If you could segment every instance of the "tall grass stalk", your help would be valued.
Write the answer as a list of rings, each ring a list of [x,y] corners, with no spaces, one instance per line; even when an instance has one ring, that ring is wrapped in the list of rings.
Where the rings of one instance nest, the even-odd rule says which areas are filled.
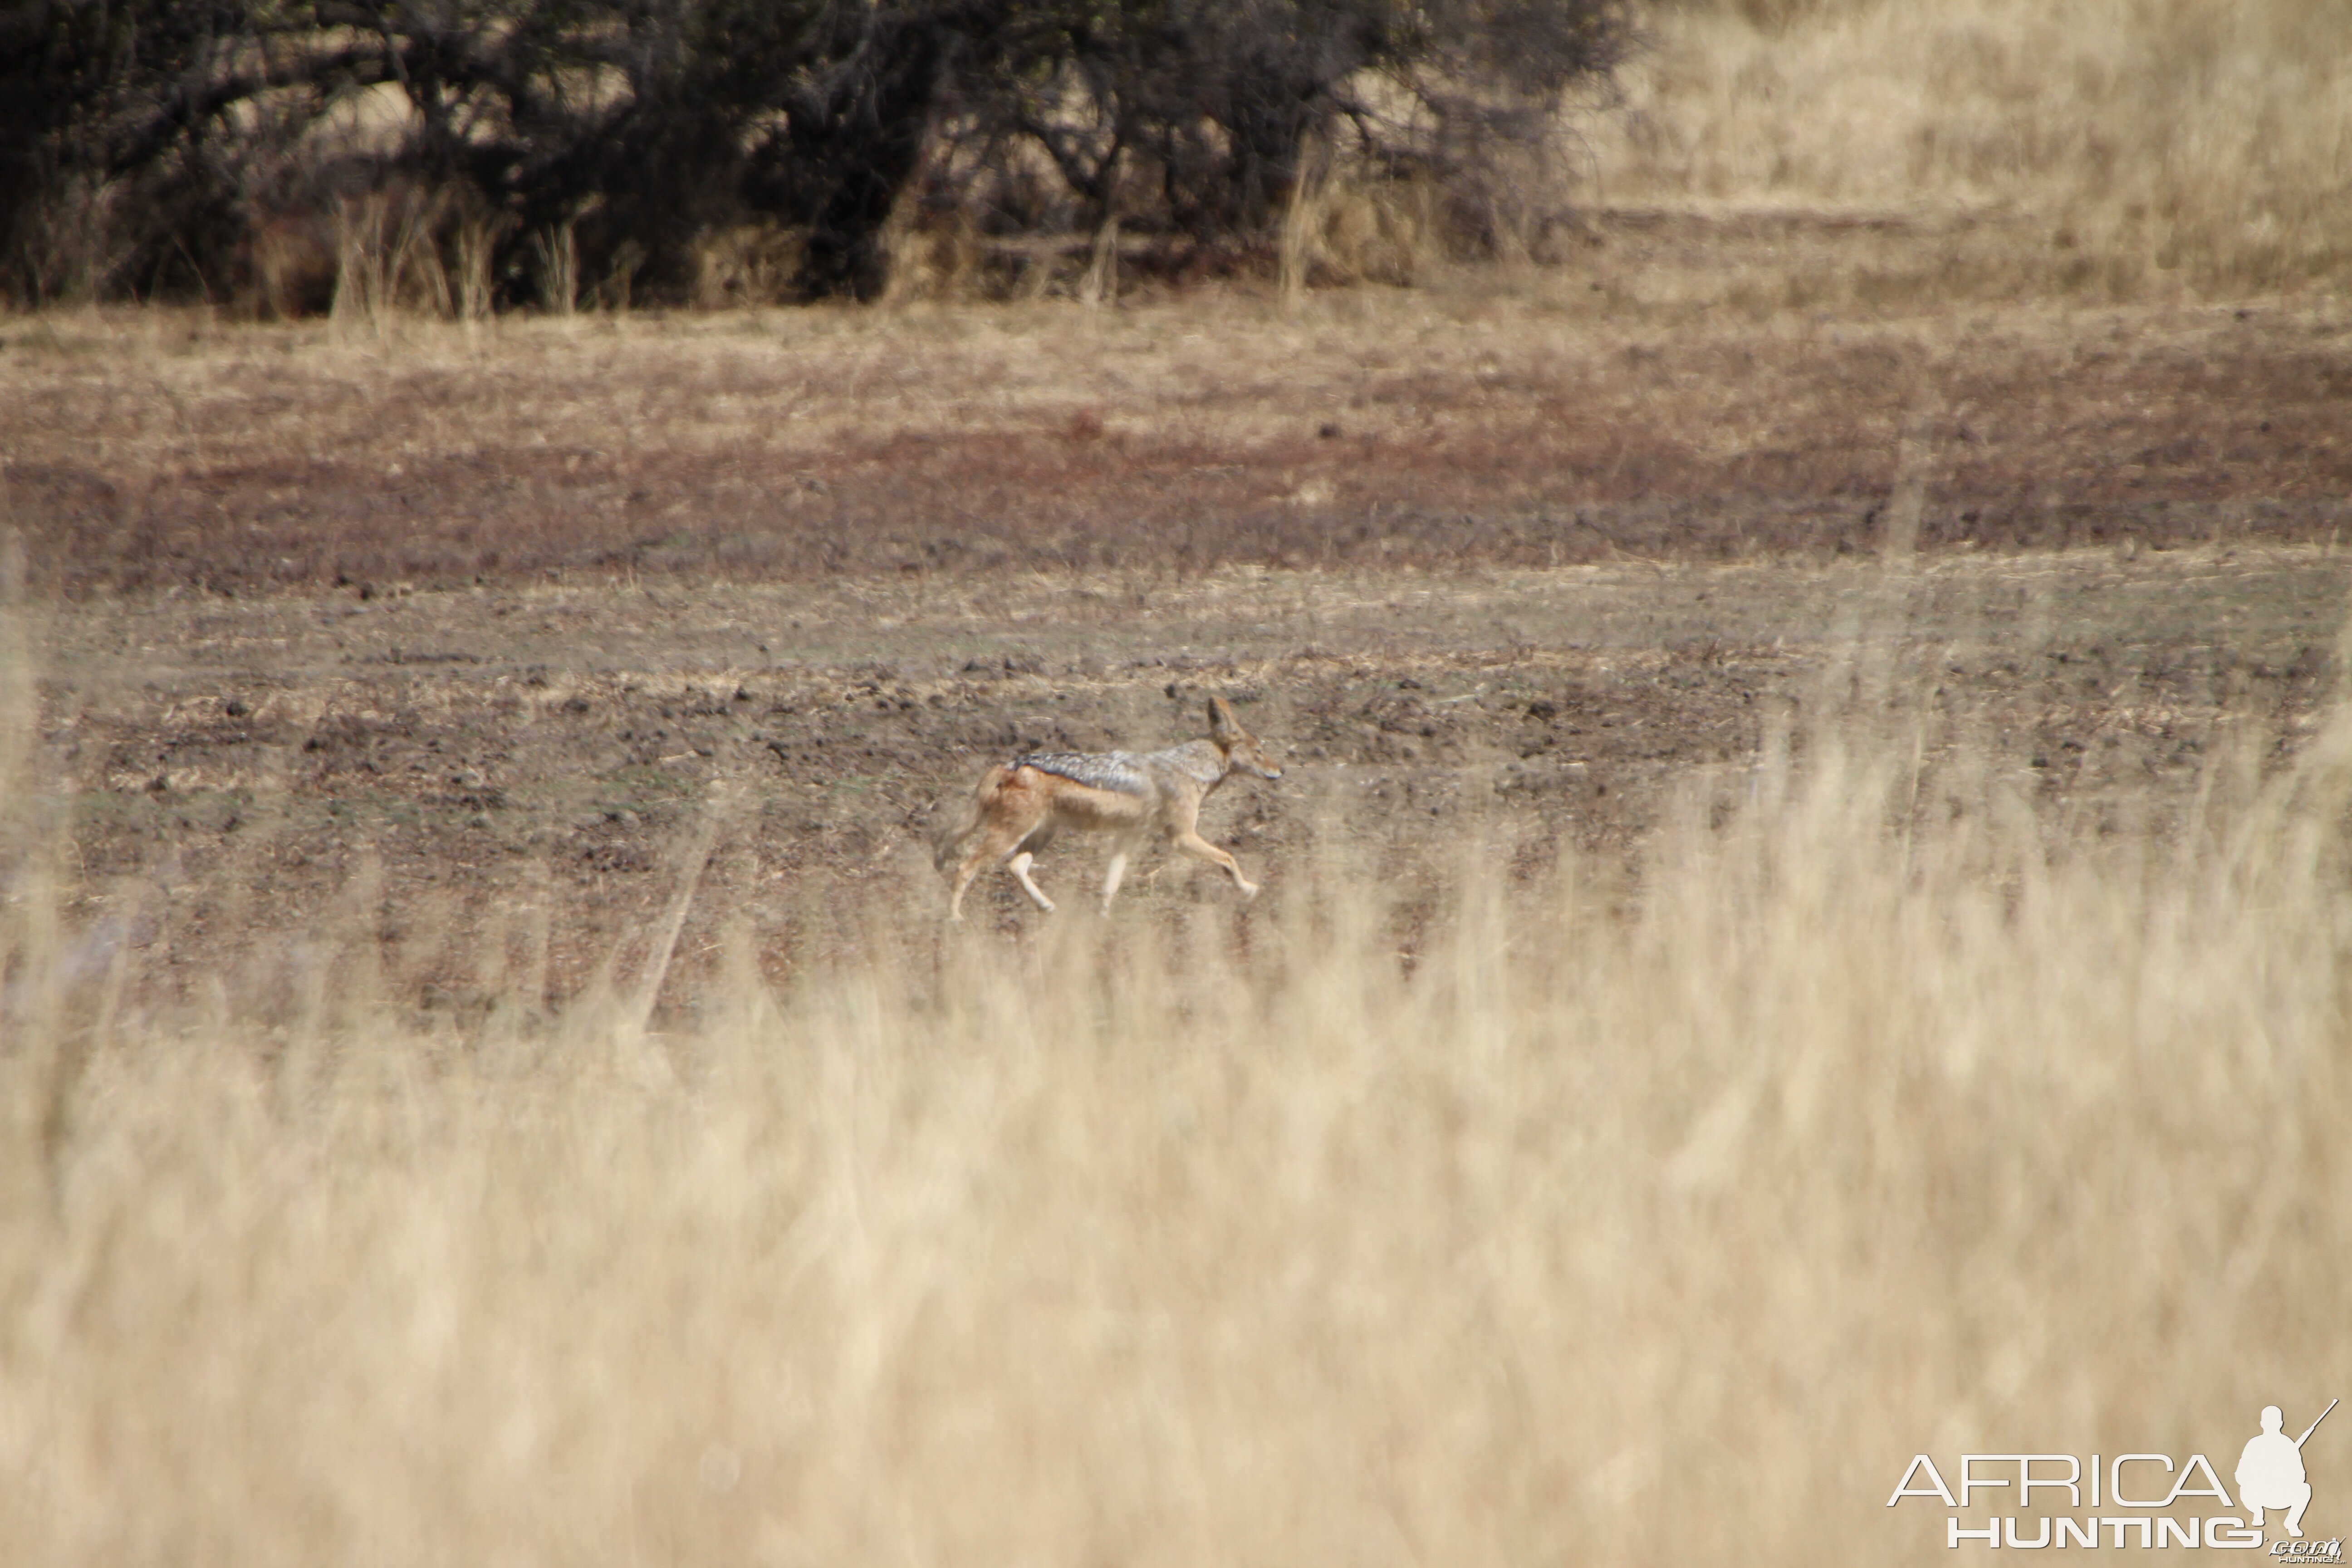
[[[579,291],[579,262],[574,225],[569,222],[545,226],[532,233],[531,241],[539,294],[543,310],[559,316],[572,316],[577,309]]]

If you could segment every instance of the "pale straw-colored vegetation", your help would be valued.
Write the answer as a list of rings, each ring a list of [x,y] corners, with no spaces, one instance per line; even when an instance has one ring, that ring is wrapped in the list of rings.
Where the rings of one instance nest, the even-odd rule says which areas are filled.
[[[1632,879],[1580,861],[1517,883],[1476,824],[1448,825],[1464,871],[1430,903],[1326,822],[1323,858],[1245,916],[1203,902],[1188,922],[1062,921],[1031,940],[942,938],[933,888],[838,917],[840,959],[765,984],[750,952],[654,1034],[624,1000],[425,1027],[378,957],[362,896],[282,942],[307,983],[271,1009],[222,988],[190,1011],[142,1005],[140,957],[52,917],[71,859],[35,782],[22,637],[9,668],[0,1116],[0,1532],[12,1563],[295,1565],[396,1563],[1395,1563],[1907,1561],[1940,1546],[1941,1511],[1880,1506],[1916,1450],[2224,1451],[2265,1401],[2300,1409],[2352,1378],[2341,1315],[2352,1245],[2345,812],[2352,797],[2352,709],[2329,712],[2283,767],[2262,732],[2219,733],[2193,800],[2076,821],[2042,808],[1996,736],[1921,773],[1918,714],[1864,668],[1822,725],[1700,775]]]
[[[1985,288],[2052,286],[2105,293],[2240,293],[2352,281],[2352,13],[2333,0],[1727,0],[1666,10],[1654,22],[1655,47],[1628,72],[1625,112],[1591,118],[1592,169],[1605,205],[1811,210],[1830,216],[1978,220],[1990,231],[1945,237]]]

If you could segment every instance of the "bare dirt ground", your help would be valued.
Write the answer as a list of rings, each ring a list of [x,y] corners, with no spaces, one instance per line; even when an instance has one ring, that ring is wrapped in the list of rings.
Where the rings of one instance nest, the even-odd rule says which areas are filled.
[[[1678,791],[1738,775],[1779,731],[1893,724],[1920,758],[1996,756],[2027,795],[2080,821],[2179,806],[2201,763],[2238,733],[2290,748],[2331,684],[2347,581],[2336,539],[2352,511],[2352,321],[2288,304],[1827,317],[1708,293],[1693,237],[1631,224],[1591,272],[1512,289],[1328,296],[1288,316],[1264,300],[1215,295],[1094,313],[1043,306],[507,323],[489,330],[258,328],[161,315],[37,318],[0,328],[0,495],[31,581],[49,835],[89,963],[136,949],[188,987],[295,985],[302,933],[325,920],[371,921],[422,1005],[461,1013],[504,989],[557,997],[636,965],[707,845],[677,973],[715,963],[733,925],[778,973],[869,894],[937,899],[920,837],[935,803],[1020,749],[1155,745],[1197,734],[1203,696],[1223,692],[1294,765],[1281,786],[1233,784],[1206,822],[1280,898],[1285,871],[1331,835],[1415,863],[1480,855],[1522,868],[1571,847],[1622,871]],[[1186,864],[1147,875],[1130,896],[1144,911],[1231,893]],[[1077,893],[1100,856],[1057,847],[1046,885]],[[999,885],[985,906],[1000,926],[1031,921]],[[1643,268],[1686,250],[1671,290]]]
[[[1262,297],[1210,294],[1092,313],[1065,304],[496,322],[474,336],[443,326],[253,328],[185,317],[46,318],[0,330],[1,493],[40,579],[72,593],[707,579],[817,582],[837,574],[1129,570],[1185,574],[1238,563],[1326,569],[1818,556],[1878,549],[1906,437],[1921,453],[1919,542],[1929,548],[2060,549],[2086,544],[2329,541],[2352,522],[2352,319],[2315,305],[1931,309],[1886,315],[1770,305],[1750,291],[1781,246],[1761,219],[1731,236],[1626,221],[1589,268],[1449,290],[1334,293],[1287,315]]]
[[[101,953],[126,942],[193,985],[235,972],[245,988],[295,983],[306,929],[373,921],[393,967],[432,1006],[483,1005],[501,985],[566,995],[610,963],[626,978],[707,838],[713,851],[683,930],[681,976],[715,963],[732,921],[776,973],[811,944],[840,939],[867,895],[926,907],[940,899],[920,840],[931,810],[994,760],[1030,748],[1145,747],[1199,733],[1203,695],[1223,692],[1291,764],[1281,784],[1233,782],[1205,820],[1279,900],[1286,871],[1327,840],[1409,866],[1478,856],[1525,871],[1569,847],[1619,870],[1679,788],[1738,776],[1773,731],[1890,726],[1926,759],[1991,753],[2015,771],[2020,793],[2094,827],[2116,813],[2179,808],[2200,766],[2240,737],[2291,747],[2331,683],[2347,565],[2320,548],[2250,548],[1937,561],[1906,574],[1867,563],[1591,567],[1446,576],[1226,572],[1181,588],[1139,581],[464,590],[362,600],[350,594],[75,605],[47,628],[46,767],[71,815],[69,879]],[[1127,919],[1232,896],[1220,879],[1163,858],[1130,887]],[[1074,843],[1045,858],[1047,887],[1083,895],[1102,856]],[[1000,878],[980,907],[1006,929],[1035,921]]]

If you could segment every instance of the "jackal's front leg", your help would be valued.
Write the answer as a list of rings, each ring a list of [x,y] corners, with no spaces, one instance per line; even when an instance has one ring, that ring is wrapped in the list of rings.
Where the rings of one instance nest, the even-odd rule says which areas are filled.
[[[1232,854],[1201,837],[1196,831],[1180,834],[1171,840],[1175,847],[1182,852],[1223,868],[1228,873],[1245,900],[1254,898],[1260,889],[1258,885],[1248,880]]]
[[[1101,909],[1107,916],[1122,884],[1131,857],[1138,846],[1131,839],[1123,839],[1114,845],[1108,860],[1101,897]]]

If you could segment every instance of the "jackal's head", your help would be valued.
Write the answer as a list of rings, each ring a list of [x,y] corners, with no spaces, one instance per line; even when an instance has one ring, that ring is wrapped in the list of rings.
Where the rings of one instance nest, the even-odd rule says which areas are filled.
[[[1283,770],[1256,738],[1240,725],[1227,703],[1221,698],[1212,696],[1207,703],[1211,722],[1210,739],[1226,754],[1229,771],[1247,772],[1264,779],[1279,779]]]

